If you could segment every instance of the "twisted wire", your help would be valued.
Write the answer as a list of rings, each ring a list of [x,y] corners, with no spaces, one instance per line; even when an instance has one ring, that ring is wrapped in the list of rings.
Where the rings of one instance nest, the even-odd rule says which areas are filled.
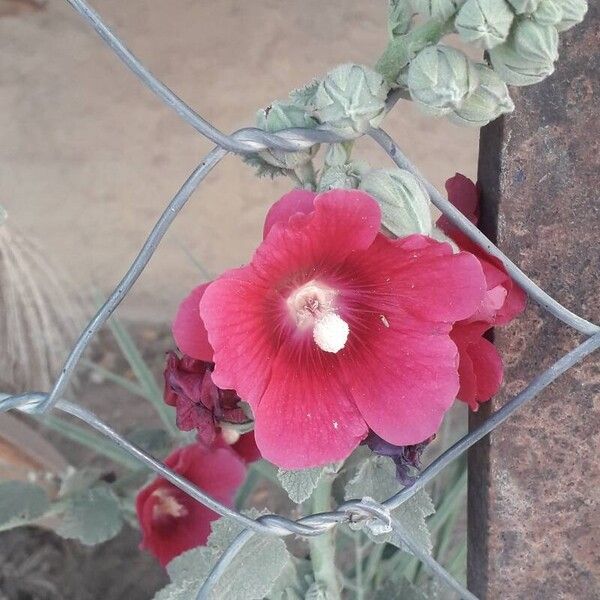
[[[295,521],[278,515],[264,515],[255,520],[223,505],[143,450],[128,441],[88,410],[60,399],[86,347],[132,287],[148,263],[170,225],[201,182],[228,152],[246,154],[270,148],[290,152],[308,148],[316,143],[334,143],[348,139],[324,128],[308,129],[290,129],[271,134],[256,128],[243,128],[227,136],[198,114],[149,71],[105,24],[97,13],[83,0],[67,0],[111,48],[122,62],[159,98],[199,132],[217,145],[192,173],[168,205],[151,232],[135,260],[106,302],[92,319],[73,347],[55,384],[49,393],[35,392],[13,395],[0,394],[0,413],[14,409],[29,413],[40,413],[55,408],[85,422],[157,474],[219,514],[235,520],[245,528],[225,552],[198,592],[197,599],[207,598],[219,578],[245,543],[256,533],[283,537],[294,534],[306,537],[322,534],[340,523],[375,518],[388,523],[403,542],[432,572],[466,600],[476,600],[475,596],[447,573],[441,565],[415,544],[390,515],[390,511],[400,506],[421,489],[452,461],[493,430],[570,368],[600,347],[600,328],[565,308],[532,281],[455,208],[426,180],[383,130],[373,130],[368,132],[398,166],[411,172],[422,181],[432,201],[461,231],[491,254],[502,261],[511,277],[537,302],[549,312],[576,330],[590,337],[536,378],[521,392],[474,430],[465,436],[423,470],[414,483],[378,506],[364,503],[359,499],[346,502],[333,511],[303,517]],[[390,109],[401,95],[397,90],[388,97],[387,105]]]

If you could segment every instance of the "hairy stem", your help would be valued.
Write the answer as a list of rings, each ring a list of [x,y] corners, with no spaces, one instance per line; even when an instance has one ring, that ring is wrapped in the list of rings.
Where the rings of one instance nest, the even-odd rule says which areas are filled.
[[[337,569],[335,563],[335,549],[333,531],[328,531],[323,534],[309,539],[310,555],[316,582],[326,588],[328,600],[341,600],[341,594],[340,585],[337,576]],[[331,498],[334,475],[324,474],[314,492],[312,499],[312,513],[328,512],[331,508]]]

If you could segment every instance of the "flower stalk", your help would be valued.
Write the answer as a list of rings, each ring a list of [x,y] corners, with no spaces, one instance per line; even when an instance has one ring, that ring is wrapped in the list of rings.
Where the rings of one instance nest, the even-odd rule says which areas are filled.
[[[316,583],[325,587],[328,600],[340,600],[342,595],[337,575],[337,569],[335,563],[335,548],[333,531],[330,530],[318,536],[309,538],[310,555]],[[324,474],[314,492],[312,498],[312,513],[319,513],[331,510],[332,487],[335,475],[331,474]]]

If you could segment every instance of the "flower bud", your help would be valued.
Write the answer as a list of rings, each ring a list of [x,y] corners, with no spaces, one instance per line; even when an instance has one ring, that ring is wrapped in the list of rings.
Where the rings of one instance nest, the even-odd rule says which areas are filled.
[[[258,128],[271,133],[290,128],[299,127],[309,128],[316,126],[316,122],[309,116],[304,108],[290,102],[274,101],[268,108],[257,111],[256,123]],[[308,162],[318,151],[318,144],[306,150],[295,152],[286,152],[278,150],[267,150],[257,153],[260,158],[273,167],[284,169],[294,169]]]
[[[514,108],[514,104],[509,94],[508,88],[504,82],[493,70],[482,64],[475,64],[479,77],[480,84],[473,94],[466,99],[459,108],[447,117],[456,124],[481,127],[492,121],[501,115],[512,112]]]
[[[358,189],[362,177],[369,169],[368,165],[362,161],[353,161],[345,164],[334,165],[324,170],[321,176],[318,187],[318,191],[322,192],[334,189]]]
[[[465,0],[412,0],[412,4],[415,11],[424,16],[430,18],[438,19],[444,21],[448,19],[456,13]]]
[[[558,34],[555,28],[551,26],[543,26],[531,20],[524,20],[517,23],[506,42],[490,50],[489,55],[493,68],[506,83],[518,86],[523,86],[537,83],[544,79],[554,71],[554,63],[558,57]]]
[[[345,165],[349,160],[353,142],[349,140],[349,142],[336,143],[330,144],[324,158],[324,164],[328,167]]]
[[[467,0],[460,10],[455,21],[455,26],[461,38],[467,42],[478,43],[486,49],[490,49],[505,41],[508,36],[515,15],[505,0]]]
[[[312,114],[317,120],[328,128],[343,135],[356,136],[363,134],[371,127],[379,127],[385,115],[385,102],[389,88],[381,75],[370,68],[354,64],[345,64],[337,67],[328,73],[318,87],[313,100],[314,104]]]
[[[391,38],[394,38],[404,34],[408,31],[412,20],[412,10],[409,3],[405,0],[389,0],[388,17],[388,31]]]
[[[364,175],[359,187],[378,201],[382,211],[382,224],[395,235],[399,237],[415,233],[429,234],[432,226],[428,195],[415,176],[406,170],[396,169],[376,169],[368,172]]]
[[[546,26],[555,26],[562,20],[562,10],[559,3],[559,0],[542,0],[535,11],[531,16],[538,24]]]
[[[516,14],[530,14],[534,12],[537,8],[541,0],[507,0],[512,6]]]
[[[463,52],[448,46],[439,44],[435,46],[430,46],[421,51],[410,64],[407,78],[407,82],[411,98],[423,108],[425,112],[437,116],[446,115],[458,108],[464,101],[477,87],[479,82],[477,73],[472,62]]]
[[[561,9],[562,11],[562,17],[560,21],[556,26],[559,32],[565,31],[582,21],[587,11],[588,7],[587,0],[555,0]]]

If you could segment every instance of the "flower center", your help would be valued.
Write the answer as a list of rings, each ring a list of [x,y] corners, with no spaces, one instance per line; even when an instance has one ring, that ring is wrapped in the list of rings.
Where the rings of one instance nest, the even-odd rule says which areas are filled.
[[[287,299],[287,306],[298,328],[303,330],[313,327],[313,339],[319,348],[327,352],[336,353],[344,348],[349,334],[349,325],[337,314],[334,301],[337,294],[335,290],[317,282],[311,281],[294,291]]]
[[[162,488],[157,488],[152,494],[156,501],[152,508],[152,515],[155,520],[159,520],[166,517],[178,518],[185,517],[188,513],[188,509],[181,503],[177,499],[168,489]]]

